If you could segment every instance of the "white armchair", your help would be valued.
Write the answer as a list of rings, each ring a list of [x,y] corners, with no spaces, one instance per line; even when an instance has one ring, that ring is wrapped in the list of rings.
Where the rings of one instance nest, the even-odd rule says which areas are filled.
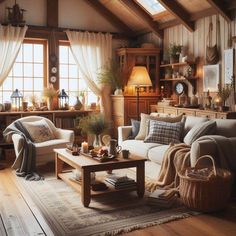
[[[37,116],[30,116],[19,119],[24,125],[24,122],[33,122],[42,120],[42,119],[46,121],[53,133],[55,137],[55,139],[42,142],[38,143],[34,143],[34,144],[36,148],[36,165],[40,165],[54,160],[55,155],[54,154],[53,149],[58,148],[62,148],[66,147],[66,144],[74,141],[74,132],[71,130],[67,130],[56,128],[52,122],[48,119],[43,117]],[[18,134],[13,134],[12,136],[12,140],[14,145],[14,149],[17,156],[23,146],[23,138]],[[21,158],[18,158],[17,162],[15,162],[13,167],[17,168],[18,164],[21,160]]]

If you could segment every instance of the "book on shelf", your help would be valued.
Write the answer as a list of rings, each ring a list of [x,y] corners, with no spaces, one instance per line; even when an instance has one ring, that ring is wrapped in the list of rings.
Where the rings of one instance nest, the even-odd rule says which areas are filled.
[[[125,175],[111,174],[110,174],[106,176],[106,180],[109,180],[115,183],[122,182],[134,181],[134,180],[130,178]]]

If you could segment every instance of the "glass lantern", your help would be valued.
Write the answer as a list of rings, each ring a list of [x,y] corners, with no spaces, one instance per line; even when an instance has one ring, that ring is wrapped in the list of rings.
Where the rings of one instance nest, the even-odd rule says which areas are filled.
[[[23,95],[20,93],[18,89],[17,89],[14,91],[13,92],[11,96],[12,106],[12,111],[20,111],[21,109],[23,99]]]
[[[58,96],[59,102],[59,109],[60,109],[64,110],[69,108],[69,97],[66,93],[64,89],[62,89],[62,90]]]

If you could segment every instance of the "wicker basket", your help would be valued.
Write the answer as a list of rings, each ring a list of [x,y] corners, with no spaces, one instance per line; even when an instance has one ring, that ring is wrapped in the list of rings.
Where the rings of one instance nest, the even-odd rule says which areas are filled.
[[[179,188],[180,196],[184,204],[191,209],[204,212],[210,212],[219,210],[223,209],[226,205],[229,199],[231,191],[231,186],[232,182],[231,174],[229,171],[215,167],[215,163],[213,158],[209,155],[205,155],[198,159],[194,168],[188,168],[178,173],[180,180],[180,184]],[[186,174],[188,170],[199,170],[203,168],[199,166],[200,161],[207,158],[210,159],[212,163],[212,167],[210,167],[213,173],[213,175],[204,179],[190,177]]]

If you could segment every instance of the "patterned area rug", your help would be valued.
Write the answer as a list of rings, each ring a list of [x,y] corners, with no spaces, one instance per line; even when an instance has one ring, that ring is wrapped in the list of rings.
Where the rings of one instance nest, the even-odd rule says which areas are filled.
[[[31,197],[36,205],[40,210],[56,236],[78,236],[116,235],[134,230],[156,225],[179,219],[185,218],[195,214],[195,213],[183,207],[162,210],[152,206],[147,205],[146,198],[140,199],[137,197],[136,192],[123,194],[117,194],[115,198],[113,197],[100,198],[92,199],[88,209],[82,206],[80,199],[80,194],[76,192],[70,187],[62,181],[58,180],[54,178],[48,178],[44,181],[26,181],[22,178],[18,178],[20,184],[24,187]]]

